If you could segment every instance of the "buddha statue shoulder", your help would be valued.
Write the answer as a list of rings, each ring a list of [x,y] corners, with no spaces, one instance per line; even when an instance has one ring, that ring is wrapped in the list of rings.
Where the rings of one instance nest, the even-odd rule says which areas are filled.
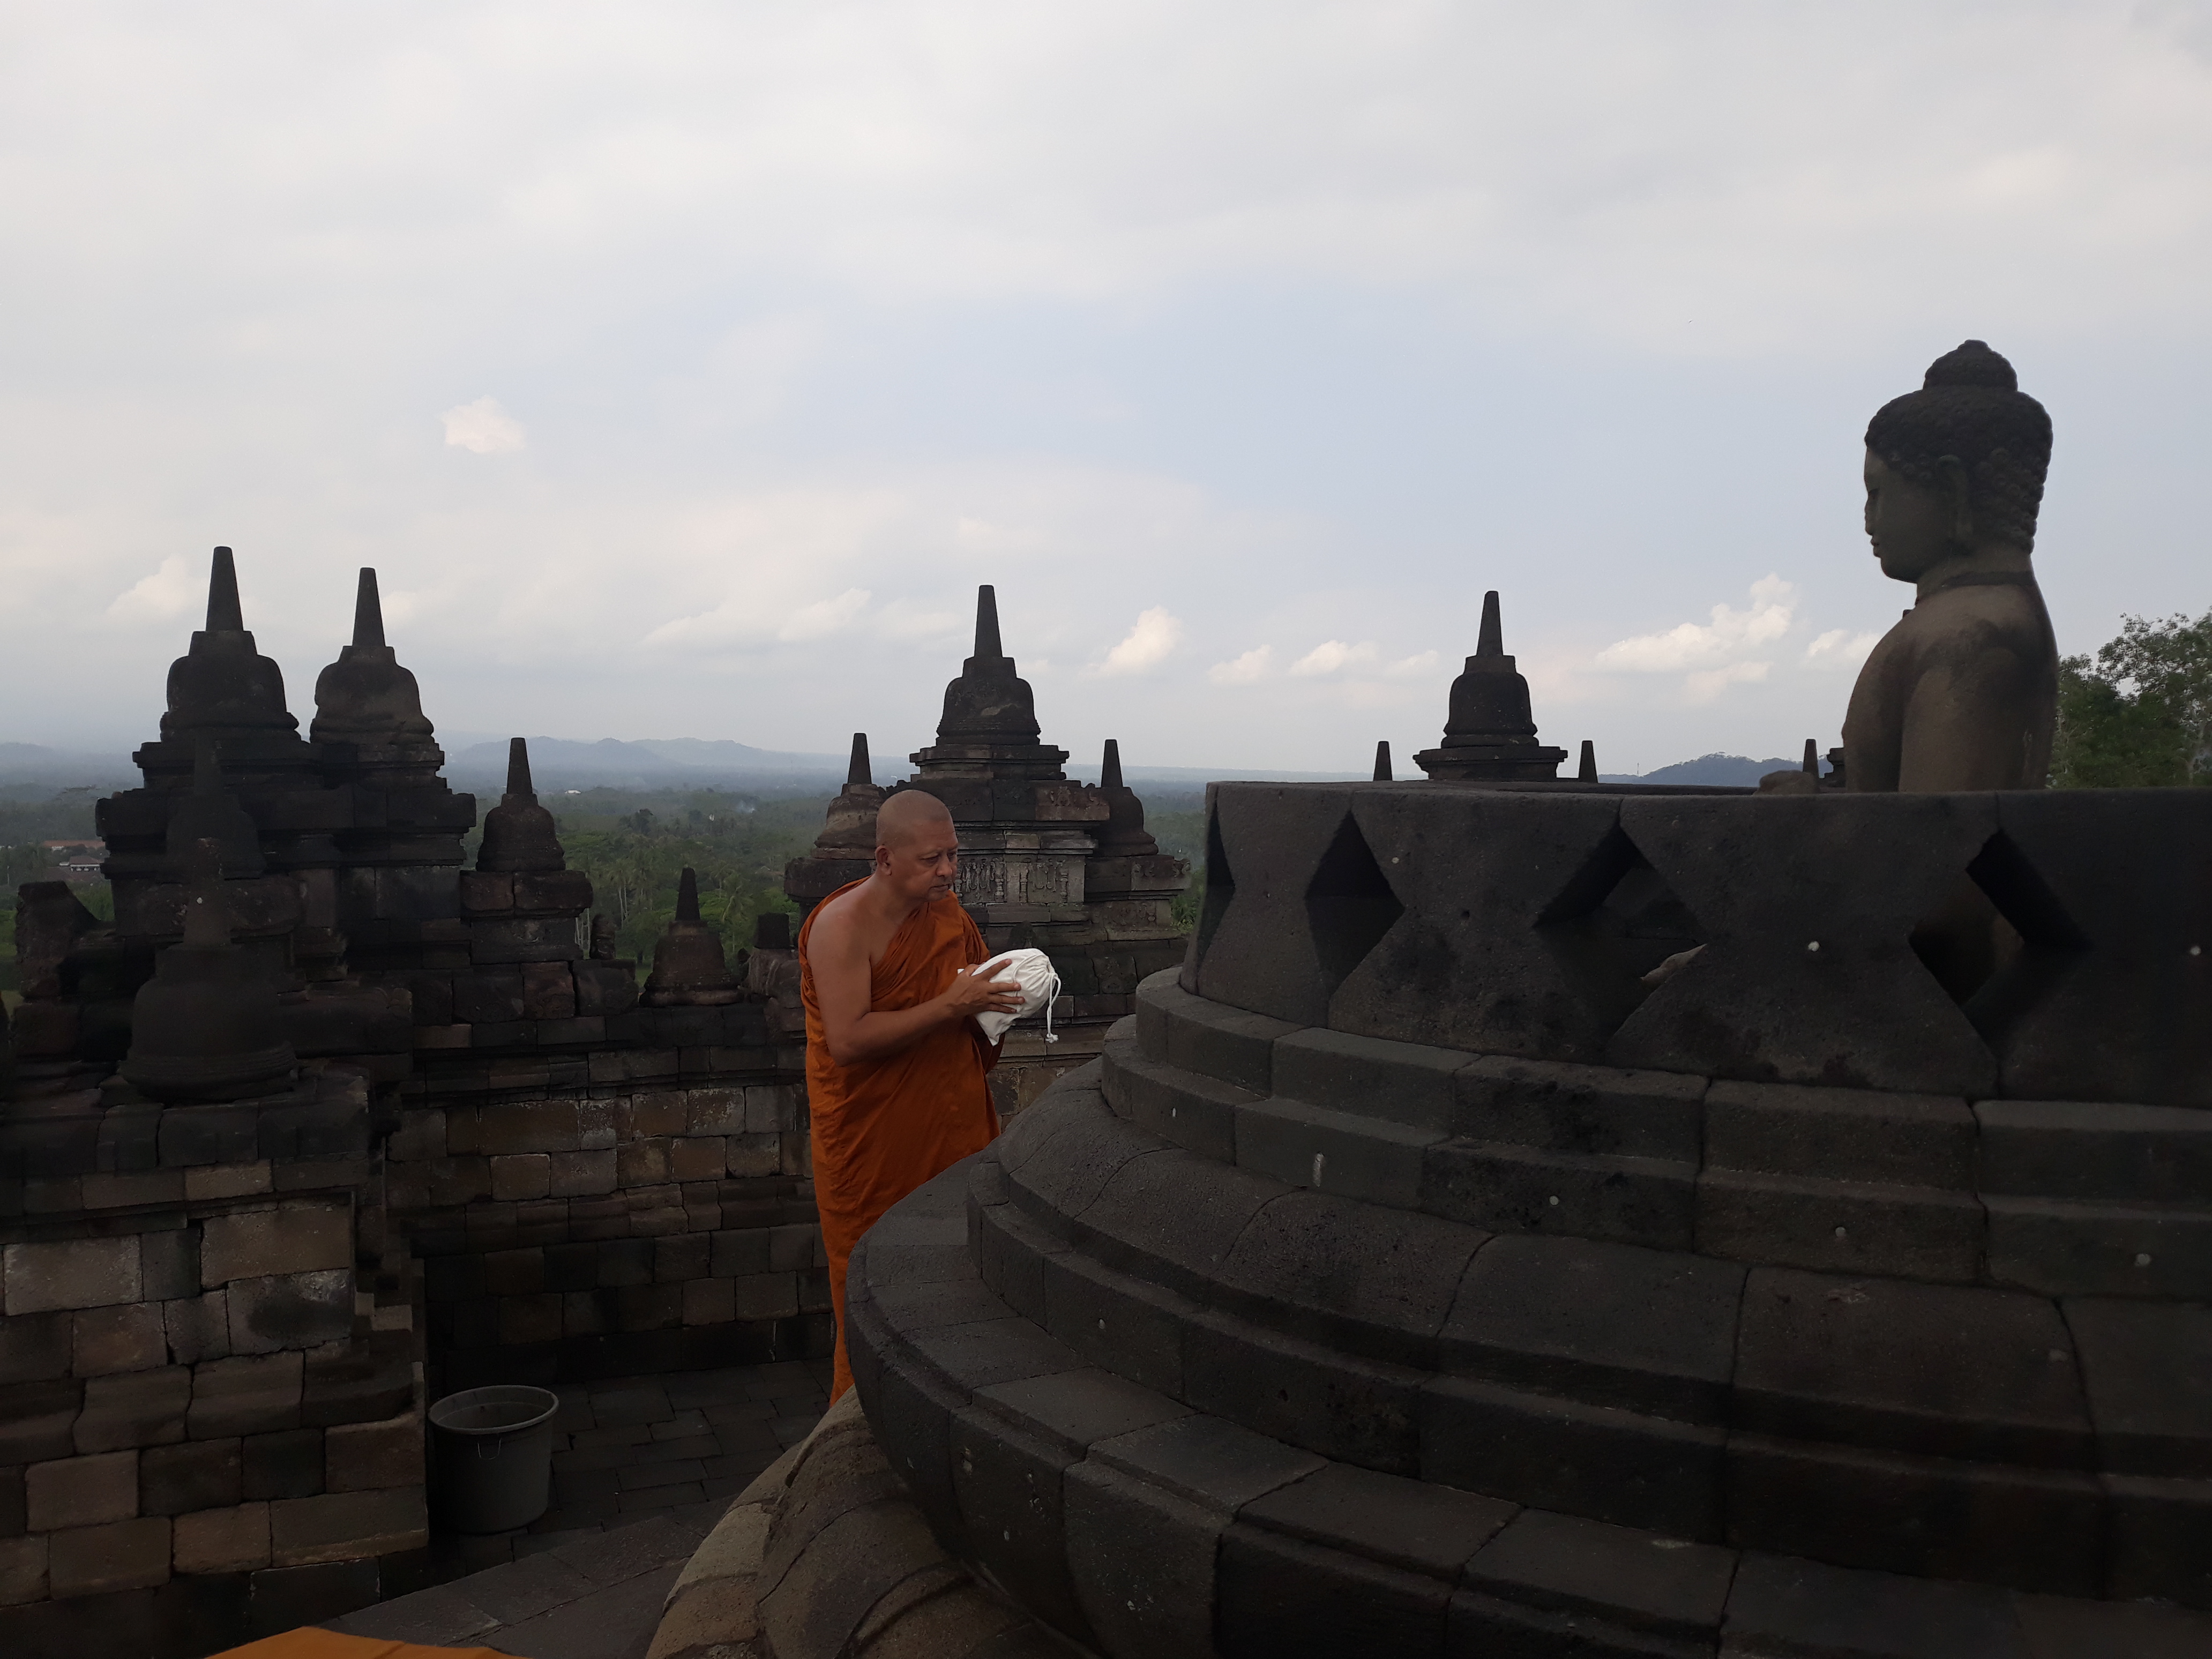
[[[1915,586],[1916,601],[1869,654],[1851,695],[1844,729],[1846,787],[1861,792],[1921,792],[2035,788],[2045,783],[2056,721],[2057,666],[2054,635],[2031,564],[2034,532],[2051,453],[2051,425],[2041,404],[2019,391],[2012,365],[1981,341],[1968,341],[1930,366],[1921,390],[1894,399],[1875,414],[1865,436],[1866,529],[1884,575]]]

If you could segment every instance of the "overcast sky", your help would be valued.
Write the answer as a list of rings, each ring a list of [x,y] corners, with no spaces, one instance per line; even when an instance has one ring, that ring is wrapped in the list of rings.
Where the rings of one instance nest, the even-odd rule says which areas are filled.
[[[988,580],[1049,738],[1088,757],[1111,734],[1133,763],[1333,769],[1431,744],[1491,586],[1549,741],[1595,738],[1606,770],[1834,741],[1858,660],[1910,596],[1879,576],[1860,529],[1860,438],[1871,411],[1967,336],[2003,350],[2056,420],[2056,457],[2036,557],[2064,650],[2093,648],[2129,613],[2208,608],[2203,459],[2212,441],[2212,3],[1157,3],[92,4],[0,3],[0,738],[108,747],[154,736],[165,672],[203,606],[208,548],[236,547],[246,611],[307,724],[315,674],[346,636],[356,567],[380,568],[390,634],[445,732],[731,738],[775,749],[835,750],[863,728],[885,758],[927,741]]]

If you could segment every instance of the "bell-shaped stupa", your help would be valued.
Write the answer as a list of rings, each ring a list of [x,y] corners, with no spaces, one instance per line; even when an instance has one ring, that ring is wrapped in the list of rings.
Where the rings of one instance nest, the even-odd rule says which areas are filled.
[[[745,993],[730,975],[720,933],[701,920],[696,871],[688,866],[680,872],[676,913],[655,944],[653,968],[640,1001],[647,1006],[720,1006],[741,1000]]]
[[[167,1103],[220,1102],[270,1092],[288,1082],[297,1065],[274,985],[264,963],[232,942],[222,875],[223,848],[213,839],[195,842],[187,854],[189,874],[182,940],[158,955],[154,977],[138,990],[131,1007],[130,1048],[120,1068],[125,1078],[144,1095]]]
[[[1554,780],[1566,750],[1538,744],[1527,681],[1516,670],[1515,659],[1503,651],[1498,594],[1492,590],[1485,594],[1477,649],[1451,687],[1447,724],[1440,747],[1417,754],[1415,763],[1436,781],[1513,781]]]
[[[556,871],[565,869],[564,854],[557,837],[554,815],[539,803],[532,787],[526,741],[519,736],[511,740],[507,788],[499,805],[486,812],[477,868],[480,871],[501,872]]]

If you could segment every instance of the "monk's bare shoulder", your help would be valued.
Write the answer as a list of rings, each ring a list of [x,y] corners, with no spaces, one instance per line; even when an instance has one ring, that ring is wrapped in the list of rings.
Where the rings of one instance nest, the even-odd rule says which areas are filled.
[[[805,934],[811,954],[828,959],[848,956],[860,947],[863,920],[857,905],[862,890],[858,887],[827,900],[815,914]]]

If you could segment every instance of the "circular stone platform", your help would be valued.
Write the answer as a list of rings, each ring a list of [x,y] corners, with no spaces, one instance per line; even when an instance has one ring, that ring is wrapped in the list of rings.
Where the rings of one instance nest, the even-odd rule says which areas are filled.
[[[1146,981],[1137,1016],[983,1153],[895,1209],[854,1255],[848,1288],[854,1373],[875,1433],[946,1548],[1072,1639],[1103,1654],[2148,1655],[2211,1650],[2212,1594],[2212,1002],[2199,940],[2212,934],[2212,799],[2190,790],[2022,796],[1722,797],[1586,790],[1218,786],[1212,793],[1206,910],[1185,969]],[[1929,936],[1969,882],[2014,932],[1996,973],[1946,992]]]

